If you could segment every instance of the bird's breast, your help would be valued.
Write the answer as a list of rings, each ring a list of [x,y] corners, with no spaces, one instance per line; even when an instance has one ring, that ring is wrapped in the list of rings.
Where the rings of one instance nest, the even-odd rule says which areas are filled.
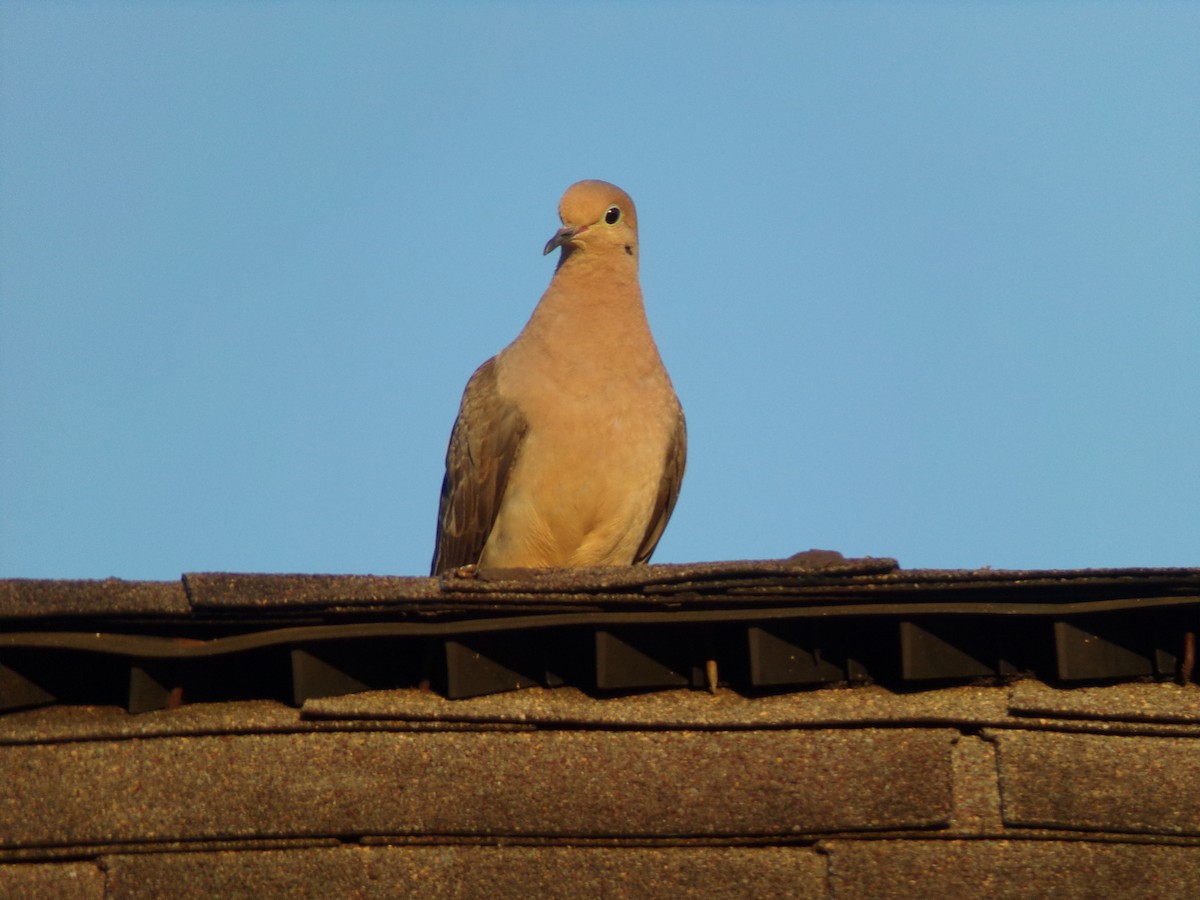
[[[523,392],[520,403],[527,430],[481,564],[500,567],[607,565],[631,564],[652,517],[677,413],[675,397],[666,378],[652,373],[634,380],[572,378],[567,394],[549,382],[539,390]]]

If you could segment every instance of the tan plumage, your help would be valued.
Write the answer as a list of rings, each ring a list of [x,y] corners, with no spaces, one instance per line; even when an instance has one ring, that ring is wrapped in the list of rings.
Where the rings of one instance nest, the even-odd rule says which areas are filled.
[[[624,565],[646,562],[656,546],[677,499],[686,457],[685,418],[648,327],[638,277],[637,218],[631,198],[612,184],[595,180],[578,182],[566,191],[558,209],[563,225],[547,245],[545,253],[561,246],[561,257],[550,284],[518,338],[474,373],[466,388],[448,448],[432,570],[436,574],[470,564],[491,568]]]

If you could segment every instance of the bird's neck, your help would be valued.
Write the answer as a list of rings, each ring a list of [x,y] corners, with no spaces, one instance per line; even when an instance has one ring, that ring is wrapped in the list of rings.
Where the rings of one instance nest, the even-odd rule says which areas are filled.
[[[560,264],[550,284],[531,317],[525,330],[532,335],[571,347],[575,353],[586,353],[591,347],[600,352],[620,352],[623,344],[639,345],[650,340],[638,275],[636,257],[600,259],[579,251],[569,254]]]

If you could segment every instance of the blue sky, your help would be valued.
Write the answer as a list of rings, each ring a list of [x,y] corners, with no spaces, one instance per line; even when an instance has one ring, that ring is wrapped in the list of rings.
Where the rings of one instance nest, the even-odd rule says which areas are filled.
[[[638,204],[647,313],[688,416],[690,460],[680,500],[655,562],[778,557],[811,547],[898,558],[904,567],[1015,568],[1200,565],[1200,5],[1192,3],[170,3],[6,3],[0,6],[0,576],[171,579],[195,570],[426,574],[446,442],[467,376],[519,331],[554,269],[540,249],[557,227],[556,202],[570,182],[596,176],[624,186]]]

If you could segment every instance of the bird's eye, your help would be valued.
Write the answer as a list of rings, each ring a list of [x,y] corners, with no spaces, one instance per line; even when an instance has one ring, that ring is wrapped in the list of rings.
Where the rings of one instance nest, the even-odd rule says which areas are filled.
[[[612,225],[616,224],[621,218],[621,209],[616,205],[609,207],[604,216],[604,220],[607,224]]]

